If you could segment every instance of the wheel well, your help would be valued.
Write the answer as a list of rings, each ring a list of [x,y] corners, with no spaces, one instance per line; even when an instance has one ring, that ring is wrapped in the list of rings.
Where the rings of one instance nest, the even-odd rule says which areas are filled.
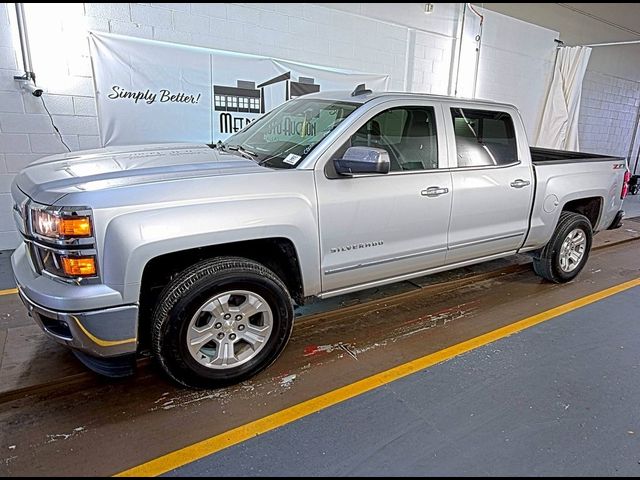
[[[588,218],[592,226],[593,230],[595,230],[600,215],[602,203],[602,198],[598,197],[590,197],[592,198],[587,198],[570,201],[563,207],[563,211],[567,211],[581,214]]]
[[[146,349],[149,343],[151,317],[158,298],[164,287],[180,272],[189,266],[208,258],[224,256],[238,256],[250,259],[262,264],[274,272],[285,284],[291,296],[297,304],[302,304],[304,299],[302,278],[297,253],[293,244],[290,240],[283,238],[270,238],[210,246],[175,252],[155,257],[146,264],[142,277],[140,299],[139,330],[139,341],[142,349]]]

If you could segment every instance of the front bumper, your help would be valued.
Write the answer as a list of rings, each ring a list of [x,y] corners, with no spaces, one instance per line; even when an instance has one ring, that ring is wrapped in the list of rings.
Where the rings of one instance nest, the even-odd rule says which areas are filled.
[[[136,306],[125,306],[87,312],[60,312],[47,309],[34,303],[26,297],[22,289],[18,288],[20,297],[28,310],[29,314],[49,337],[62,344],[79,351],[98,357],[107,357],[118,356],[135,353],[137,344],[135,333],[129,326],[136,325],[138,310]]]
[[[37,274],[31,265],[23,243],[12,255],[12,265],[20,297],[27,308],[30,315],[48,336],[57,342],[76,350],[98,358],[115,357],[135,353],[137,348],[138,305],[103,306],[105,298],[121,297],[118,293],[103,285],[88,285],[84,286],[65,284]]]

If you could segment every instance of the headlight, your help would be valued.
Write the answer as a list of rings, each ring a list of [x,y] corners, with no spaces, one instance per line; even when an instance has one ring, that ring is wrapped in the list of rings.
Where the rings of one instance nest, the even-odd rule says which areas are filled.
[[[62,281],[71,281],[78,284],[81,280],[87,283],[99,281],[99,270],[93,224],[93,213],[90,207],[73,207],[69,206],[57,207],[38,204],[29,205],[27,237],[32,237],[26,239],[33,266],[38,273],[45,274]]]
[[[33,228],[35,233],[48,238],[57,239],[80,238],[92,236],[92,230],[91,221],[90,216],[66,215],[55,212],[39,209],[35,209],[32,213]]]

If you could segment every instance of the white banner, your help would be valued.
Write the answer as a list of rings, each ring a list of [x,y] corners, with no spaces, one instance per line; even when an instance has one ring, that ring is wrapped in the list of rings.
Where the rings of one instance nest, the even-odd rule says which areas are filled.
[[[151,143],[184,142],[211,143],[223,140],[263,114],[289,99],[323,90],[353,90],[359,83],[365,83],[368,88],[380,91],[386,90],[389,83],[389,75],[363,73],[304,64],[271,58],[127,37],[99,32],[90,32],[90,41],[101,138],[103,146]]]

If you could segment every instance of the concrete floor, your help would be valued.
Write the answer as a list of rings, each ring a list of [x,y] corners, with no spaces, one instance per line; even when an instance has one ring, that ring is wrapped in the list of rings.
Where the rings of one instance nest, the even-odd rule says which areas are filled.
[[[169,476],[426,476],[509,476],[640,475],[640,431],[638,399],[640,395],[640,326],[640,287],[636,287],[405,378],[170,472]]]
[[[10,258],[13,250],[0,250],[0,290],[15,288],[15,283],[11,267],[11,262]]]
[[[307,475],[392,472],[412,473],[512,472],[520,465],[537,465],[535,472],[584,473],[579,449],[601,445],[601,470],[618,467],[620,472],[633,473],[626,457],[639,461],[628,451],[639,429],[629,424],[629,412],[637,417],[637,409],[631,400],[638,397],[633,379],[636,327],[611,312],[638,309],[623,296],[620,305],[608,303],[580,322],[567,316],[492,345],[355,399],[271,432],[259,438],[187,467],[213,470],[217,476],[241,473],[300,473],[303,464]],[[17,396],[0,398],[0,476],[37,475],[112,475],[198,441],[209,438],[395,366],[465,341],[545,310],[637,277],[640,267],[636,239],[594,252],[578,280],[564,285],[547,284],[526,269],[448,289],[440,285],[334,311],[301,318],[282,357],[266,371],[242,385],[211,391],[191,391],[177,388],[152,369],[141,370],[135,377],[117,382],[96,379],[79,385],[66,377],[56,384]],[[20,370],[25,376],[50,365],[50,356],[41,354],[23,360]],[[266,451],[277,440],[283,452]],[[0,296],[0,306],[11,299]]]

